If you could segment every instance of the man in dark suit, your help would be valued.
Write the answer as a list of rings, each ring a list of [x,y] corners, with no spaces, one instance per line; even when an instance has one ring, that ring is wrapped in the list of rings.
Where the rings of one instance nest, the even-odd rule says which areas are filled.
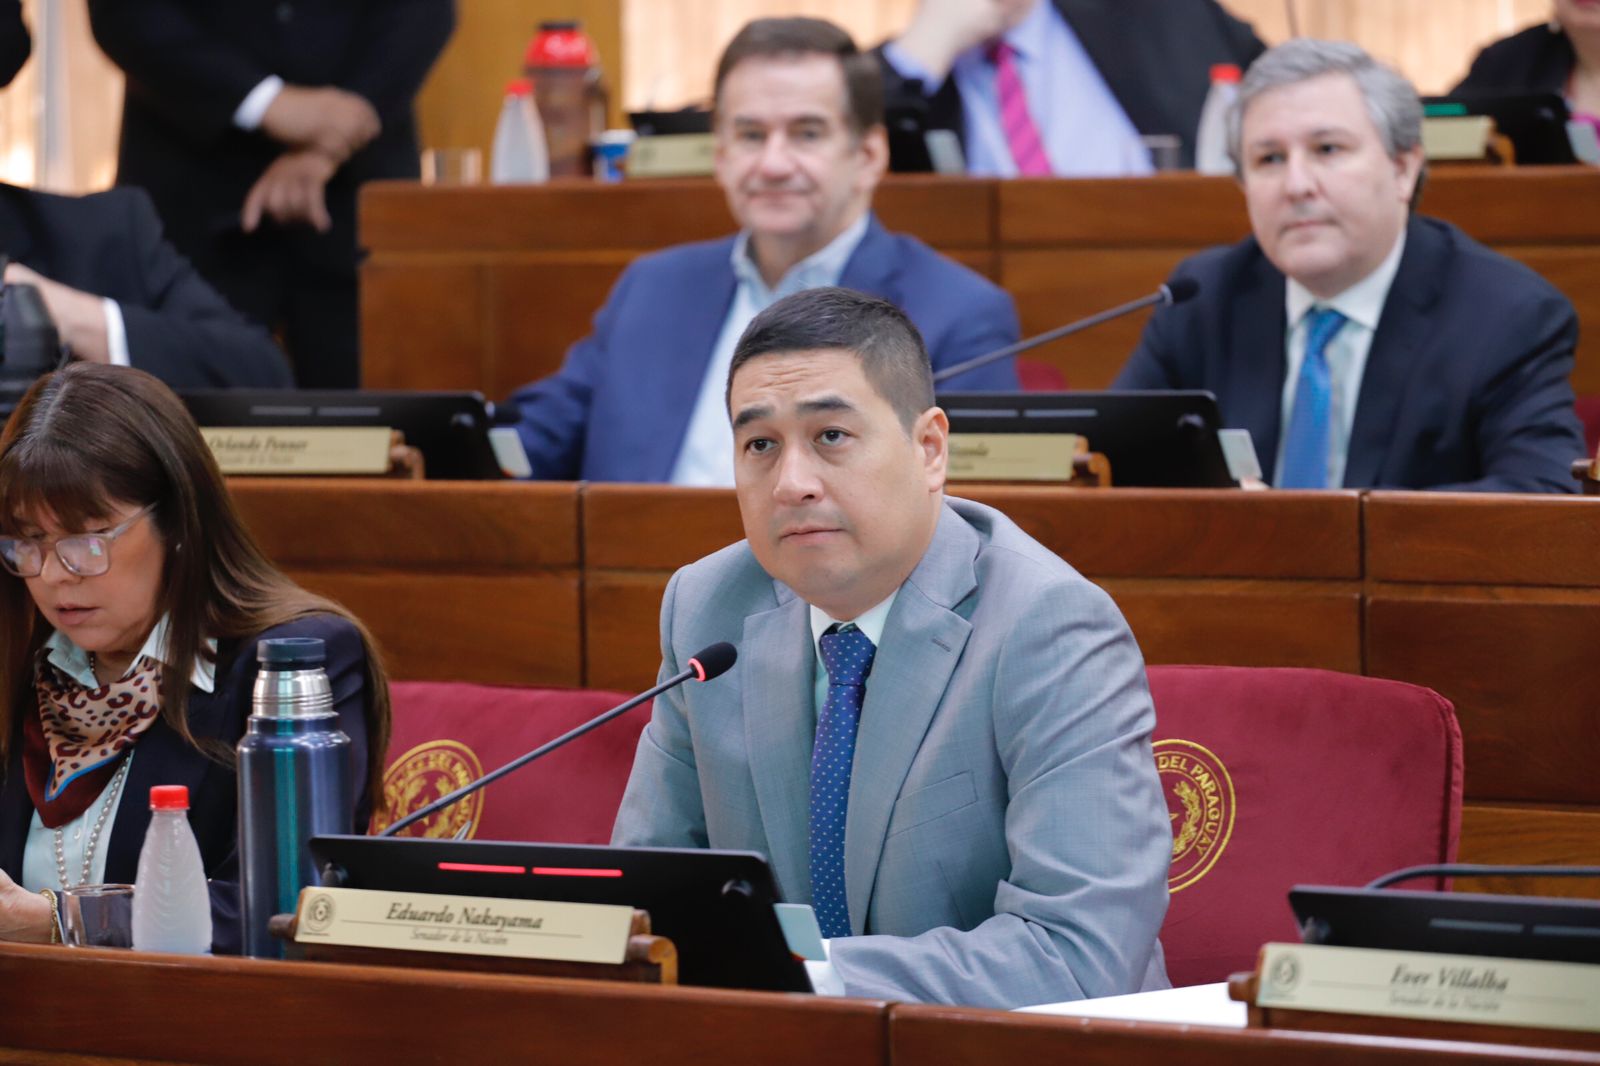
[[[664,250],[630,264],[596,316],[594,332],[571,348],[559,372],[512,394],[534,478],[659,482],[708,486],[733,484],[732,437],[724,406],[727,371],[738,336],[759,311],[791,292],[839,284],[880,296],[900,306],[921,330],[936,370],[1014,342],[1020,330],[1010,297],[996,286],[912,238],[887,232],[870,213],[871,198],[887,164],[880,81],[875,61],[842,30],[819,19],[759,19],[742,29],[723,53],[716,80],[716,174],[742,231],[734,237]],[[1015,367],[1007,360],[953,379],[950,388],[1015,390]]]
[[[1049,173],[1088,176],[1144,173],[1151,165],[1138,136],[1166,134],[1180,137],[1180,163],[1192,167],[1200,114],[1214,64],[1247,65],[1265,49],[1249,25],[1228,14],[1216,0],[921,0],[907,30],[879,50],[886,87],[886,105],[896,147],[916,145],[928,130],[952,130],[963,145],[969,172],[1005,176]],[[1037,135],[1041,169],[1030,167],[1026,146]],[[897,154],[894,169],[916,168],[912,159]],[[1021,98],[1009,95],[1005,84],[1014,74]]]
[[[1409,215],[1422,172],[1421,106],[1413,86],[1353,45],[1298,39],[1268,51],[1245,75],[1230,135],[1255,236],[1237,245],[1205,252],[1181,264],[1176,275],[1199,281],[1199,298],[1156,312],[1115,386],[1128,389],[1209,389],[1217,394],[1224,424],[1250,430],[1262,468],[1276,486],[1571,492],[1570,463],[1585,453],[1569,380],[1578,328],[1570,302],[1532,271],[1485,248],[1446,223]]]
[[[31,39],[26,25],[23,19],[20,0],[0,0],[0,87],[10,84],[27,60],[31,49]]]
[[[163,239],[161,226],[147,197],[138,190],[117,189],[82,197],[59,196],[0,184],[0,251],[11,260],[4,273],[5,283],[37,286],[66,346],[80,359],[141,367],[176,389],[232,386],[287,387],[292,383],[286,359],[264,330],[239,314]]]
[[[377,178],[417,177],[419,166],[412,98],[452,31],[454,15],[452,0],[369,0],[341,3],[289,0],[90,0],[90,18],[96,41],[127,76],[117,182],[148,189],[174,243],[235,306],[283,335],[300,385],[351,388],[359,384],[356,290],[356,194],[360,183]]]

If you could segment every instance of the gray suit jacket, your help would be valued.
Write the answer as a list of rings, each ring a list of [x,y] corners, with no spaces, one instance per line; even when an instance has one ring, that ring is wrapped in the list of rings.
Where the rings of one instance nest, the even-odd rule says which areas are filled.
[[[831,957],[850,995],[1006,1007],[1167,987],[1157,935],[1166,911],[1171,835],[1148,739],[1155,719],[1138,646],[1110,598],[992,508],[947,499],[933,542],[893,603],[867,685],[849,797],[844,870],[853,936],[831,941]],[[816,714],[813,699],[814,654],[806,602],[765,573],[743,541],[678,571],[667,588],[662,611],[663,677],[710,641],[731,640],[741,649],[735,670],[710,684],[679,688],[656,700],[616,822],[614,843],[754,850],[768,855],[785,899],[809,902],[807,795]]]

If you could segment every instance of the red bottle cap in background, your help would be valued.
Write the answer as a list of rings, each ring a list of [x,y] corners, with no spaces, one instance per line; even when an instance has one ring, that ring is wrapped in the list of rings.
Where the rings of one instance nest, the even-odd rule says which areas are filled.
[[[152,810],[189,810],[189,800],[187,786],[179,785],[162,785],[152,787],[150,791],[150,806]]]
[[[1210,67],[1210,81],[1215,82],[1238,83],[1242,76],[1240,67],[1234,64],[1225,63],[1223,64],[1216,64]]]
[[[504,91],[504,96],[524,96],[533,94],[533,82],[527,78],[516,78],[507,82]]]
[[[524,62],[525,67],[555,67],[584,68],[598,65],[598,55],[591,40],[584,34],[578,22],[574,21],[543,22],[527,49]]]

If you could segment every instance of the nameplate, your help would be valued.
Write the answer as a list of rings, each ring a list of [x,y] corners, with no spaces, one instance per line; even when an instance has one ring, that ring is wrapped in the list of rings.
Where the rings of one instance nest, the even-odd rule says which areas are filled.
[[[1085,450],[1078,435],[1054,433],[951,433],[946,477],[952,481],[1008,481],[1067,482],[1073,478],[1075,456]]]
[[[201,433],[225,475],[362,474],[382,474],[388,472],[391,431],[388,427],[202,427]]]
[[[715,164],[715,135],[710,133],[685,133],[681,134],[660,134],[638,137],[630,147],[627,158],[627,173],[629,178],[656,178],[708,176],[713,173]]]
[[[303,889],[298,906],[295,939],[297,943],[609,964],[620,964],[625,958],[633,914],[632,907],[341,888],[316,887]]]
[[[1485,1024],[1600,1032],[1600,965],[1297,944],[1269,944],[1264,947],[1256,1005],[1262,1007]]]

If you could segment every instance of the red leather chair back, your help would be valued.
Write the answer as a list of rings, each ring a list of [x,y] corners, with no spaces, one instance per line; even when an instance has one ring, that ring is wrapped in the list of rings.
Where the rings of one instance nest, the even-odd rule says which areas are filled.
[[[1155,752],[1174,832],[1169,911],[1161,935],[1170,979],[1178,986],[1225,980],[1229,974],[1252,969],[1263,942],[1299,940],[1286,892],[1296,883],[1358,886],[1400,867],[1454,861],[1459,834],[1463,768],[1461,736],[1452,705],[1432,690],[1399,682],[1318,670],[1157,665],[1147,670],[1156,710]]]
[[[600,691],[495,687],[468,683],[396,682],[390,685],[394,724],[384,778],[384,802],[372,819],[375,831],[622,702],[629,694]],[[609,842],[612,825],[631,767],[638,736],[651,715],[647,703],[485,788],[457,805],[401,832],[409,836],[453,837],[465,826],[468,839],[603,844]]]

